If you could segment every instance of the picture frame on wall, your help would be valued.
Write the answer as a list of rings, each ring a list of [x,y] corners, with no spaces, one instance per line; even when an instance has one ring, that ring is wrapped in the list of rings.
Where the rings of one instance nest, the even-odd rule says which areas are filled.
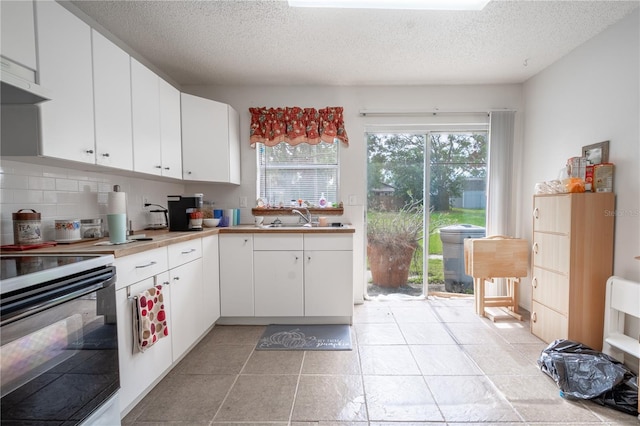
[[[582,147],[582,157],[587,157],[587,165],[592,165],[604,163],[608,163],[609,149],[609,140],[585,146]]]

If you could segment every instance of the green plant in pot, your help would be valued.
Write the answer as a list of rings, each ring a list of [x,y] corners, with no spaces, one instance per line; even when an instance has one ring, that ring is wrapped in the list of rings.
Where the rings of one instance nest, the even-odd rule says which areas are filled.
[[[371,272],[373,284],[383,287],[398,287],[407,284],[411,261],[420,241],[423,237],[423,213],[424,209],[422,201],[412,201],[396,213],[382,212],[372,212],[369,216],[367,226],[367,254]]]

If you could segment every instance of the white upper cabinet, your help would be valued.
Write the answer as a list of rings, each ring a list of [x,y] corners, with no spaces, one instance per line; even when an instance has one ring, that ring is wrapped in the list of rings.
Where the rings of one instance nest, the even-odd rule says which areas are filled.
[[[132,114],[131,107],[131,87],[130,58],[128,54],[93,29],[92,35],[93,53],[93,71],[95,106],[95,118],[96,164],[128,170],[133,170]]]
[[[88,163],[95,163],[95,155],[92,63],[91,28],[56,2],[50,1],[35,3],[36,17],[40,84],[48,89],[53,100],[41,104],[41,155]]]
[[[16,63],[32,70],[36,70],[36,54],[34,12],[33,1],[2,1],[0,4],[0,17],[1,53],[3,57],[10,59]]]
[[[133,171],[181,179],[181,157],[180,100],[179,91],[135,59],[131,58],[131,74],[133,133]]]
[[[193,181],[216,182],[240,184],[239,114],[233,108],[226,104],[187,94],[181,93],[182,106],[182,139],[183,179]]]
[[[133,151],[134,171],[157,175],[161,175],[162,166],[160,142],[160,116],[159,107],[160,103],[159,80],[158,76],[135,59],[131,58],[132,111],[133,123]]]
[[[161,152],[162,176],[182,179],[182,160],[181,137],[180,95],[181,92],[165,81],[159,78],[160,102],[160,116]]]

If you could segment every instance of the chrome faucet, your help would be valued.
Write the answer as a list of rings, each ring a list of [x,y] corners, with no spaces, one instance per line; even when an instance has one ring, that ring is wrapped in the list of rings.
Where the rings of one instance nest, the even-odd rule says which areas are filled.
[[[311,215],[307,207],[302,207],[303,210],[304,208],[305,213],[302,213],[300,210],[296,209],[292,209],[292,213],[299,215],[301,219],[303,219],[305,224],[311,224]]]

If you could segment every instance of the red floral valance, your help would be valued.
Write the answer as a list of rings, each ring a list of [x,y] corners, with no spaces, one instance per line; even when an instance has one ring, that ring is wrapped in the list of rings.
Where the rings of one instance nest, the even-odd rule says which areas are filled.
[[[274,146],[282,142],[292,145],[303,143],[314,145],[322,142],[333,143],[338,139],[348,146],[348,137],[344,126],[343,107],[327,107],[322,109],[294,107],[271,108],[261,107],[259,108],[249,108],[251,115],[250,141],[252,148],[257,143],[262,143],[268,146]]]

